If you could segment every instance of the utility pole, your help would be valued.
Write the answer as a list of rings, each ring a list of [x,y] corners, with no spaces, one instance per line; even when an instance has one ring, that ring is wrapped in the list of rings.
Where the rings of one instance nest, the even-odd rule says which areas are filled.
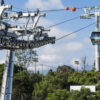
[[[96,71],[100,71],[100,32],[99,25],[100,11],[100,6],[96,7],[83,8],[83,9],[85,13],[84,15],[79,18],[84,19],[92,19],[90,18],[95,17],[96,29],[94,32],[93,31],[90,38],[92,42],[92,43],[95,47],[95,65]]]

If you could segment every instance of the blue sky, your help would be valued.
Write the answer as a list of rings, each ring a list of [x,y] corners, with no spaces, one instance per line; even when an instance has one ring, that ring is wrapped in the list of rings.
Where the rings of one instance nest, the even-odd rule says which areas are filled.
[[[38,69],[41,70],[41,66],[40,68],[39,64],[51,65],[54,66],[63,65],[61,64],[72,65],[74,68],[73,64],[73,61],[77,59],[80,60],[85,56],[87,56],[87,63],[90,65],[92,65],[94,61],[95,56],[94,53],[94,48],[89,38],[92,31],[95,30],[95,25],[92,26],[75,34],[74,34],[71,36],[67,37],[62,40],[56,42],[56,44],[52,45],[43,46],[43,47],[36,49],[38,53],[39,59]],[[9,3],[13,5],[15,11],[16,10],[21,10],[17,8],[19,8],[24,9],[29,8],[29,10],[34,10],[37,8],[41,9],[39,10],[57,9],[64,8],[67,6],[71,8],[73,6],[77,8],[87,7],[98,6],[100,5],[100,0],[5,0],[6,4]],[[74,20],[58,26],[51,28],[51,32],[48,34],[51,36],[55,36],[58,38],[64,35],[74,31],[94,22],[94,19],[86,20],[88,19],[84,20],[79,18],[75,20]],[[48,15],[44,18],[41,18],[39,25],[43,25],[46,27],[47,27],[51,25],[68,19],[78,16],[83,15],[84,13],[82,9],[77,10],[76,12],[68,11],[53,12],[49,12],[45,13]],[[0,58],[1,62],[4,62],[5,56],[5,51],[0,51]],[[48,68],[49,67],[45,66],[45,70],[48,70]],[[33,66],[29,68],[34,70],[34,68]],[[81,70],[81,66],[80,64],[80,68]]]

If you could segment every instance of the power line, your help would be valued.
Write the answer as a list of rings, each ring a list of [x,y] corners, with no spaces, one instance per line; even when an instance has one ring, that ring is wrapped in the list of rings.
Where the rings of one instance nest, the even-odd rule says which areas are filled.
[[[46,12],[59,11],[63,11],[67,9],[49,9],[47,10],[40,10],[40,12]],[[12,7],[19,10],[26,11],[26,9],[19,8],[17,7]],[[34,11],[35,12],[37,10],[32,10],[29,12],[33,12]]]
[[[60,25],[65,23],[79,18],[81,16],[76,16],[76,17],[69,19],[63,21],[49,26],[45,28],[47,29],[48,28],[52,28],[52,27]],[[24,23],[16,23],[19,24],[26,24]],[[30,23],[28,24],[32,24],[34,23]]]
[[[55,68],[57,69],[57,67],[52,66],[44,64],[40,64],[46,67]]]
[[[67,20],[54,24],[47,27],[45,28],[49,28],[60,25],[65,23],[76,19],[80,17],[78,16],[75,17],[70,19],[67,19]]]
[[[91,23],[93,24],[90,24],[86,26],[75,31],[63,36],[55,40],[57,41],[62,39],[73,34],[78,32],[91,26],[95,24],[96,23]]]
[[[53,9],[51,10],[40,10],[40,12],[49,12],[62,11],[66,11],[66,9]],[[27,11],[30,13],[33,12],[38,12],[36,10]],[[26,10],[24,9],[19,8],[20,10],[26,12]],[[19,11],[13,10],[10,11],[14,12],[18,12]]]
[[[62,11],[66,11],[66,8],[61,8],[63,9],[52,9],[44,10],[40,10],[40,12],[51,12]],[[19,9],[23,11],[26,11],[26,9],[19,8],[17,7],[12,7],[14,8],[19,10]],[[30,10],[32,11],[27,11],[30,12],[36,12],[36,10]],[[75,8],[79,10],[79,9],[83,9],[81,8]],[[13,12],[17,12],[19,11],[15,11]],[[72,10],[70,9],[69,9],[67,10]]]
[[[39,12],[50,12],[61,11],[68,11],[65,9],[52,9],[50,10],[42,10]],[[79,9],[83,9],[81,8],[75,8],[79,10]],[[71,10],[73,9],[68,9]]]
[[[51,10],[40,10],[40,12],[50,12],[61,11],[65,11],[67,9],[53,9]]]
[[[40,10],[40,12],[48,12],[61,11],[65,11],[65,9],[59,9],[57,10]],[[10,12],[20,12],[15,10],[14,10],[10,10]],[[31,11],[28,11],[29,13],[34,12],[38,12],[35,10]],[[26,11],[24,10],[24,12],[28,12]],[[23,11],[22,9],[21,11]]]
[[[62,11],[66,11],[66,10],[66,8],[61,8],[63,9],[50,9],[44,10],[40,10],[40,12],[51,12]],[[26,9],[19,8],[14,6],[13,8],[23,11],[26,11],[28,10]],[[80,10],[84,8],[85,8],[87,7],[83,7],[77,8],[76,6],[76,10]],[[36,12],[36,10],[31,10],[29,11],[27,12]],[[70,10],[72,10],[70,7],[67,11]],[[19,12],[17,11],[12,11],[15,12]],[[93,5],[92,7],[94,7]]]

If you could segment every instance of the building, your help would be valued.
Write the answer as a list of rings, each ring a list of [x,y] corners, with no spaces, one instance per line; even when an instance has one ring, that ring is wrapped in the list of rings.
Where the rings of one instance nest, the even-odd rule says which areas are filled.
[[[96,92],[96,86],[92,85],[86,85],[88,86],[84,85],[78,85],[76,86],[70,86],[70,91],[73,90],[75,90],[80,91],[82,87],[90,89],[91,92]]]

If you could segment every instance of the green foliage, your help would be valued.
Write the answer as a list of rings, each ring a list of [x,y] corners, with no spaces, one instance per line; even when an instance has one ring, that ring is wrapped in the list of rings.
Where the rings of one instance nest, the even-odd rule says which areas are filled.
[[[75,72],[72,74],[70,76],[68,81],[71,82],[71,85],[77,85],[75,84],[80,85],[95,85],[97,82],[96,72],[91,72],[93,71],[85,73],[80,72],[80,73]]]
[[[47,82],[39,82],[41,83],[36,83],[34,86],[34,90],[32,94],[33,100],[44,100],[48,93],[47,89],[48,87],[48,86]]]
[[[68,72],[71,73],[75,71],[74,69],[69,66],[65,65],[61,66],[58,66],[57,71],[59,73],[64,73]]]
[[[80,73],[76,72],[73,73],[69,76],[68,81],[69,81],[71,85],[80,85],[79,81],[81,77],[82,77]]]
[[[4,64],[1,64],[0,67],[0,90],[1,90],[2,78],[4,68]]]
[[[42,79],[42,75],[38,74],[30,74],[26,71],[27,72],[23,71],[21,71],[19,72],[14,74],[13,87],[13,96],[15,97],[19,97],[17,96],[21,97],[21,95],[25,97],[26,99],[30,99],[32,96],[32,92],[34,89],[34,85],[35,83],[39,83]]]
[[[41,74],[40,73],[34,74],[27,72],[27,70],[20,66],[16,65],[15,65],[14,69],[14,73],[13,88],[12,97],[17,99],[18,100],[23,100],[21,99],[22,97],[26,100],[100,100],[100,72],[90,71],[83,73],[85,72],[77,72],[73,69],[68,66],[64,65],[63,66],[59,66],[55,72],[51,70],[44,76]],[[97,92],[95,93],[91,93],[89,89],[82,88],[81,91],[69,91],[70,85],[97,85]],[[3,72],[4,65],[0,65],[0,87],[1,85],[1,84]]]
[[[82,88],[80,92],[78,91],[73,91],[69,92],[65,90],[66,89],[60,90],[60,89],[55,91],[54,93],[48,93],[48,95],[45,100],[97,100],[96,95],[95,97],[94,93],[91,93],[89,89]]]
[[[61,90],[59,89],[57,90],[53,93],[48,93],[48,95],[45,100],[67,100],[70,94],[70,93],[66,91],[66,89]]]

